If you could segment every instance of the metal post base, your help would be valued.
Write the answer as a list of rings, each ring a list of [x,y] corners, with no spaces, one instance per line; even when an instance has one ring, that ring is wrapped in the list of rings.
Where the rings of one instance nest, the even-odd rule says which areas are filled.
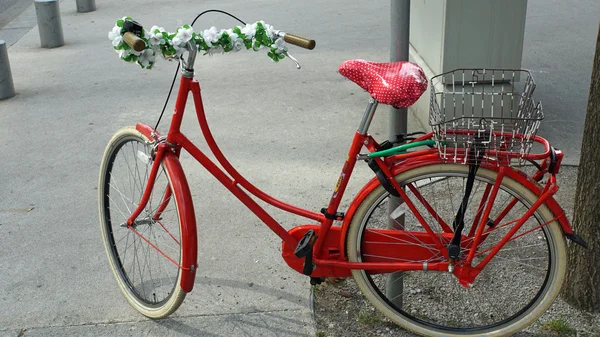
[[[64,40],[58,0],[36,0],[34,1],[40,38],[41,46],[44,48],[52,48],[59,47],[64,45]]]
[[[15,96],[15,91],[11,73],[10,65],[8,57],[7,48],[5,41],[0,40],[0,100],[6,99]]]

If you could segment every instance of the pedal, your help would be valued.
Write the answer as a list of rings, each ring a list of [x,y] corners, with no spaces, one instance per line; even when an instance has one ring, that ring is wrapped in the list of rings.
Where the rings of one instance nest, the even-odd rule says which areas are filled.
[[[294,255],[299,258],[304,258],[303,274],[310,276],[314,269],[313,258],[312,260],[313,245],[317,237],[315,234],[314,230],[310,229],[312,230],[307,231],[303,237],[299,242],[294,252]]]
[[[309,252],[312,253],[312,247],[316,238],[314,230],[311,229],[304,234],[303,238],[299,241],[297,246],[294,252],[294,255],[299,258],[303,258],[307,256]]]

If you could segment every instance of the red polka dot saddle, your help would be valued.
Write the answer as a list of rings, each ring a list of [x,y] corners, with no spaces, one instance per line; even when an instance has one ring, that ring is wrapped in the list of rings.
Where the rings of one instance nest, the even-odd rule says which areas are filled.
[[[372,97],[382,104],[387,104],[397,108],[404,108],[414,104],[427,88],[427,79],[423,71],[419,65],[409,62],[377,63],[358,59],[345,61],[339,68],[340,74],[359,85],[363,89],[370,93]]]

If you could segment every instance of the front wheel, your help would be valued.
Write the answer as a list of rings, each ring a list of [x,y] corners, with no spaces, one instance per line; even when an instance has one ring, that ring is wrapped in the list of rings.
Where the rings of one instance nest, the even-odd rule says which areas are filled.
[[[511,334],[529,325],[542,315],[559,293],[566,272],[566,244],[559,225],[548,208],[543,204],[515,235],[516,239],[507,243],[490,261],[475,280],[471,288],[462,287],[455,276],[448,272],[426,271],[411,271],[388,273],[353,269],[353,275],[359,287],[369,301],[392,321],[419,334],[430,336],[502,336]],[[445,261],[437,246],[432,245],[425,230],[405,204],[397,199],[392,199],[383,187],[379,186],[364,199],[350,222],[346,241],[348,258],[351,262],[374,261],[397,261],[427,263]],[[416,168],[399,174],[395,177],[436,235],[442,239],[443,227],[450,229],[462,199],[468,174],[468,165],[436,164]],[[514,180],[504,177],[486,226],[489,231],[485,241],[477,248],[473,265],[484,259],[489,248],[497,244],[537,199],[536,195]],[[481,215],[491,188],[497,177],[496,171],[480,168],[477,173],[464,221],[462,257],[467,255],[474,230],[473,225]],[[392,231],[404,231],[399,235]],[[421,261],[416,256],[424,257]]]
[[[177,204],[184,204],[181,195],[171,188],[173,176],[162,163],[156,177],[150,200],[133,225],[127,226],[126,221],[138,205],[147,184],[152,166],[151,147],[149,139],[132,127],[127,127],[118,131],[110,141],[105,150],[100,170],[99,183],[99,211],[102,234],[111,269],[124,296],[133,307],[144,315],[153,318],[166,317],[177,309],[187,294],[181,287],[182,242],[181,233],[181,216]]]

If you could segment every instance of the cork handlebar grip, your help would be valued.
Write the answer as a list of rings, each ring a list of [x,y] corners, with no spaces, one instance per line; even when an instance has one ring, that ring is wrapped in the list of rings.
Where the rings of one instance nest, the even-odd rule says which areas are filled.
[[[284,37],[284,41],[291,44],[307,49],[311,50],[315,48],[316,44],[315,40],[310,39],[300,36],[294,34],[286,33]]]
[[[143,39],[140,38],[134,34],[130,32],[126,32],[123,36],[123,40],[134,50],[138,52],[140,52],[144,50],[146,45]]]

